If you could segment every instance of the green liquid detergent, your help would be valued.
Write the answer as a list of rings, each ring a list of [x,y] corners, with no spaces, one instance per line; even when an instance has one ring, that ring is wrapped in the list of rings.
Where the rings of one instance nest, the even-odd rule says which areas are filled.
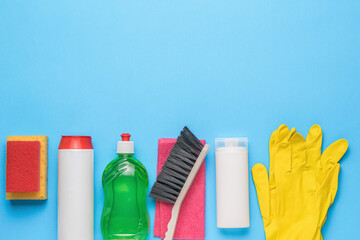
[[[118,141],[118,157],[108,164],[103,173],[102,182],[105,197],[103,210],[101,218],[101,229],[104,240],[114,240],[118,239],[135,240],[145,240],[149,231],[149,218],[146,203],[146,196],[148,184],[148,175],[144,166],[137,160],[133,157],[134,151],[134,147],[133,142],[129,141],[130,134],[122,134],[122,141]]]

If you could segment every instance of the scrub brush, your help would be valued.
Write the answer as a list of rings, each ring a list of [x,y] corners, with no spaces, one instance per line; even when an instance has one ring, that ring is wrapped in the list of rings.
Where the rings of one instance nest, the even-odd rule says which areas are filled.
[[[209,149],[209,145],[207,144],[203,145],[189,129],[189,128],[185,126],[172,149],[158,176],[156,181],[152,188],[149,196],[153,198],[174,204],[172,211],[171,218],[167,226],[167,230],[164,240],[172,240],[174,235],[177,221],[181,205]]]

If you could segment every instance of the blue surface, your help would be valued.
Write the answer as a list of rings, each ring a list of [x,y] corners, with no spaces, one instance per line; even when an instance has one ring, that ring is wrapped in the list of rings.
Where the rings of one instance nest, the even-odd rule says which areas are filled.
[[[284,122],[305,135],[312,124],[320,124],[324,131],[324,147],[341,137],[349,140],[349,149],[342,161],[338,193],[323,230],[325,240],[358,239],[360,161],[360,91],[360,0],[341,1],[284,1],[239,0],[207,1],[136,1],[86,1],[82,0],[42,1],[1,0],[0,5],[0,195],[0,240],[31,239],[41,240],[57,239],[57,149],[61,134],[92,135],[95,151],[95,239],[101,239],[99,224],[103,201],[101,174],[107,163],[115,157],[116,143],[122,132],[130,132],[136,145],[136,156],[147,167],[151,186],[155,180],[157,153],[157,140],[162,137],[175,137],[186,123],[201,138],[206,139],[212,147],[207,159],[206,218],[206,239],[265,239],[262,221],[252,180],[250,180],[251,228],[242,230],[221,230],[216,227],[214,137],[249,137],[249,155],[250,167],[260,161],[268,166],[268,140],[272,131]],[[44,202],[5,201],[5,157],[6,135],[37,135],[49,135],[49,159],[48,200]],[[148,198],[148,207],[152,224],[154,220],[154,201]],[[151,225],[149,239],[154,239]]]

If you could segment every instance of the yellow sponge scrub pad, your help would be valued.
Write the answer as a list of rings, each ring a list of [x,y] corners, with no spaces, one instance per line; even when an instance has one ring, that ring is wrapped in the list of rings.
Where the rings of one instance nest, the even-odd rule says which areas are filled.
[[[8,160],[10,150],[9,146],[14,146],[15,142],[19,143],[24,142],[36,142],[40,143],[40,167],[38,170],[40,175],[38,179],[39,181],[37,187],[30,188],[30,191],[19,191],[13,190],[13,192],[7,190],[6,195],[7,200],[25,199],[34,200],[47,200],[47,167],[48,169],[47,156],[48,140],[47,136],[8,136],[7,139],[8,144],[7,153],[7,166],[9,163],[9,158]],[[24,157],[21,157],[21,161],[26,161],[26,151]],[[13,151],[21,151],[21,149],[12,150]],[[11,169],[9,164],[7,170]],[[19,185],[20,183],[16,183]],[[32,191],[37,190],[39,191]],[[26,162],[23,163],[26,164]],[[8,188],[11,189],[11,187]]]

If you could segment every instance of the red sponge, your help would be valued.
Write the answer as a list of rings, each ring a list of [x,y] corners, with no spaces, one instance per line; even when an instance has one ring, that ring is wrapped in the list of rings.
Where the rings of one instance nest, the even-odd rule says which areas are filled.
[[[38,192],[40,189],[40,141],[8,141],[7,146],[6,181],[6,192]]]

